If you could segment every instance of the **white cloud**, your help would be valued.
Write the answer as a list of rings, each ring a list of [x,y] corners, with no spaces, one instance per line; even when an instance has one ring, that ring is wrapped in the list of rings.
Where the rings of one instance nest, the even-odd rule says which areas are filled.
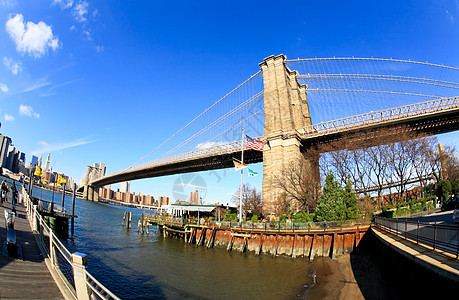
[[[88,30],[84,30],[86,31],[83,31],[83,35],[86,40],[91,41],[92,39],[91,34]]]
[[[16,6],[16,0],[2,0],[1,3],[4,7],[10,8],[14,8],[12,7]]]
[[[67,9],[71,10],[71,12],[74,18],[77,22],[83,22],[87,21],[88,10],[88,6],[89,6],[88,2],[84,0],[80,0],[76,2],[72,0],[54,0],[52,4],[56,4],[60,6],[62,10],[67,10]],[[93,11],[93,15],[97,15],[97,10]]]
[[[447,17],[451,23],[454,23],[454,19],[455,20],[453,15],[447,10],[446,9],[445,13]]]
[[[45,79],[47,78],[41,78],[27,87],[22,91],[23,93],[41,89],[42,88],[50,85],[52,84]]]
[[[5,93],[7,93],[9,90],[8,86],[5,84],[4,83],[0,83],[0,90]]]
[[[3,58],[3,62],[5,66],[5,67],[11,71],[13,75],[16,75],[23,70],[21,62],[15,62],[12,58],[4,57]]]
[[[13,17],[10,17],[6,23],[6,30],[16,45],[17,50],[22,53],[26,53],[33,57],[38,58],[47,53],[49,49],[56,50],[61,46],[58,37],[54,36],[51,27],[45,23],[41,21],[37,24],[30,22],[25,23],[24,18],[22,14],[17,14]]]
[[[20,105],[19,110],[20,115],[24,115],[25,116],[39,118],[40,116],[40,114],[36,113],[31,106],[24,105]]]
[[[78,22],[82,22],[87,21],[87,18],[86,17],[88,13],[88,2],[84,1],[79,1],[74,7],[72,11],[72,13],[74,17]]]
[[[16,119],[11,115],[5,114],[4,117],[5,121],[13,121]]]
[[[53,3],[53,4],[57,4],[61,6],[62,9],[67,9],[72,7],[74,2],[73,0],[54,0]]]
[[[96,51],[99,53],[104,51],[104,47],[102,46],[95,46]]]
[[[41,147],[33,151],[32,150],[32,155],[36,155],[58,151],[83,145],[88,144],[95,142],[95,140],[89,140],[88,136],[83,138],[80,138],[73,141],[54,144],[50,144],[44,141],[40,141],[39,144],[40,142]]]

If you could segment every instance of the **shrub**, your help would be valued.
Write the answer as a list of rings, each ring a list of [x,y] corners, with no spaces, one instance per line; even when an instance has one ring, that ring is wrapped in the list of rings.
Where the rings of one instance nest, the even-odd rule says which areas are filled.
[[[225,221],[237,222],[237,214],[235,213],[226,213],[223,219]]]
[[[296,213],[294,217],[294,222],[297,223],[305,223],[313,221],[314,215],[315,214],[311,214],[304,211],[299,211],[301,212]]]
[[[410,206],[410,210],[412,214],[413,213],[421,212],[423,207],[422,203],[418,202],[419,203],[415,203]]]
[[[252,224],[253,223],[257,223],[258,221],[258,215],[253,215],[251,219]]]
[[[392,213],[393,217],[397,217],[409,215],[410,213],[410,208],[408,207],[402,207],[398,209],[394,212],[393,210]]]

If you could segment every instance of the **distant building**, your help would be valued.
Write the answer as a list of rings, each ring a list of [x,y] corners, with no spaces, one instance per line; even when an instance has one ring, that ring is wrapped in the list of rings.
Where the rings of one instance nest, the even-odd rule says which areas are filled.
[[[6,162],[8,154],[9,146],[10,146],[12,142],[11,138],[5,136],[0,134],[0,163],[1,167],[6,167]]]
[[[11,144],[10,144],[7,151],[7,156],[6,161],[4,167],[9,170],[13,172],[13,166],[15,158],[15,151],[16,151],[15,147]]]
[[[47,158],[44,169],[42,170],[45,172],[49,171],[50,165],[50,152],[47,157]]]
[[[38,158],[34,155],[33,154],[31,161],[31,165],[34,167],[38,165]]]
[[[142,199],[141,204],[144,205],[148,205],[153,206],[155,202],[155,200],[153,196],[145,195],[141,197],[143,198]]]
[[[42,155],[40,155],[38,159],[38,165],[41,170],[42,168]]]
[[[122,182],[121,185],[121,192],[124,192],[129,193],[130,191],[130,182],[126,181],[124,182]]]
[[[199,194],[198,190],[194,190],[196,191],[190,193],[190,204],[197,205],[201,204],[199,202]]]
[[[164,196],[160,196],[158,200],[158,207],[160,207],[166,205],[170,205],[170,202],[169,197]]]

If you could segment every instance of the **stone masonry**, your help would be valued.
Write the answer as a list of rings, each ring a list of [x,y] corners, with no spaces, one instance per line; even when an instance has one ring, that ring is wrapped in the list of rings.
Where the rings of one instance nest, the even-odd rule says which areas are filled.
[[[298,73],[287,68],[285,62],[287,58],[283,55],[267,57],[260,65],[263,74],[264,90],[264,110],[265,116],[264,135],[266,142],[263,154],[263,177],[262,188],[263,206],[264,212],[268,214],[274,212],[276,204],[283,192],[274,184],[274,179],[282,171],[282,167],[292,161],[297,160],[303,160],[310,165],[301,153],[301,138],[296,130],[312,124],[306,94],[306,86],[298,84],[297,77]],[[315,171],[311,166],[311,173]]]

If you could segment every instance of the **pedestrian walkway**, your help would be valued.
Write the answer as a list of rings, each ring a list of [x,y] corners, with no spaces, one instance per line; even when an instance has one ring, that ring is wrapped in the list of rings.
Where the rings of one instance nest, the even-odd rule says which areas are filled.
[[[459,261],[455,256],[445,252],[437,250],[433,250],[432,248],[418,244],[408,239],[407,240],[384,229],[373,226],[371,228],[376,237],[384,243],[402,255],[415,262],[438,274],[454,281],[459,282]]]
[[[0,245],[1,249],[0,262],[0,299],[62,299],[64,298],[57,286],[50,273],[42,256],[27,219],[27,215],[24,207],[20,205],[16,206],[17,212],[15,223],[16,239],[19,246],[18,249],[19,258],[9,258],[6,244],[5,209],[11,209],[11,193],[9,193],[9,202],[4,203],[4,207],[0,207]]]

